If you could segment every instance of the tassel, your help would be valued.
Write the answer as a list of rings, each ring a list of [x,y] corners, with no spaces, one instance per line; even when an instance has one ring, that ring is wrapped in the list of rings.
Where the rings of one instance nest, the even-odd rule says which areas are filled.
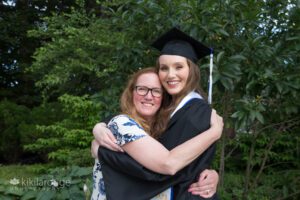
[[[209,80],[209,84],[208,99],[208,103],[211,104],[212,104],[212,87],[213,81],[212,77],[213,67],[213,50],[211,47],[210,60],[210,69]]]

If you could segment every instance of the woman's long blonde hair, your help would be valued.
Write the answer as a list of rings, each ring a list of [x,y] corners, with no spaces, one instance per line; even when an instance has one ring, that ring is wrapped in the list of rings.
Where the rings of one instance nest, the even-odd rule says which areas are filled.
[[[140,70],[133,74],[130,78],[128,82],[126,87],[123,92],[120,100],[121,108],[122,113],[128,115],[138,122],[144,129],[147,133],[149,133],[152,137],[157,138],[166,128],[168,122],[168,118],[164,118],[162,115],[161,108],[165,106],[165,102],[164,101],[167,97],[167,95],[164,89],[163,90],[162,103],[161,107],[153,118],[153,120],[152,121],[148,121],[141,117],[137,111],[134,105],[133,100],[133,95],[135,88],[137,80],[142,74],[153,73],[157,75],[157,71],[156,68],[152,67],[148,67]]]

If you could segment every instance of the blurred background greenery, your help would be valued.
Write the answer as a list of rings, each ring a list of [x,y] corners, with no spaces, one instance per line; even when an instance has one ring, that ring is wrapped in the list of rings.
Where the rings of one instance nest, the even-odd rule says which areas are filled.
[[[0,3],[0,89],[0,199],[88,199],[91,188],[93,159],[91,158],[89,148],[92,137],[91,131],[94,124],[113,113],[117,113],[119,108],[119,96],[129,75],[140,68],[154,65],[157,52],[150,47],[151,42],[159,35],[175,25],[214,49],[214,82],[213,105],[224,118],[225,124],[224,134],[218,145],[218,151],[213,166],[220,174],[219,192],[221,199],[227,200],[236,199],[241,200],[300,199],[300,139],[299,135],[300,73],[300,4],[298,0],[252,1],[238,0],[191,0],[187,1],[179,0],[103,0],[77,1],[3,0]],[[199,63],[202,74],[202,87],[207,89],[208,57]],[[23,177],[32,180],[45,180],[51,184],[34,185],[18,183]],[[70,181],[69,185],[64,184],[66,180]],[[61,180],[58,184],[52,180]]]

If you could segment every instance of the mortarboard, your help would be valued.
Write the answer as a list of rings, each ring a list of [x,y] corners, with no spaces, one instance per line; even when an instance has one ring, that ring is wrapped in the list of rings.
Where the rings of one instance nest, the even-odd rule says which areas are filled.
[[[185,57],[191,60],[195,63],[200,59],[210,54],[211,53],[211,49],[207,47],[198,41],[180,30],[176,28],[173,28],[158,38],[152,45],[154,48],[158,49],[161,53],[161,55],[177,55]]]
[[[200,59],[208,55],[210,55],[210,67],[209,84],[208,101],[211,105],[212,99],[212,81],[213,59],[213,51],[212,49],[207,47],[197,40],[188,35],[175,27],[165,33],[157,39],[152,44],[152,46],[161,52],[161,55],[177,55],[185,57],[189,59],[195,63]]]

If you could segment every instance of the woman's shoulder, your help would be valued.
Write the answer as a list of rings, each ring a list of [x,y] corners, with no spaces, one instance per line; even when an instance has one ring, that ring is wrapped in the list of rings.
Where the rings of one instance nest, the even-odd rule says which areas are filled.
[[[114,117],[111,120],[108,124],[108,127],[116,138],[119,145],[123,145],[127,143],[138,139],[143,137],[147,135],[147,134],[141,126],[133,119],[130,116],[122,114]]]
[[[212,110],[210,105],[203,99],[193,99],[188,102],[187,103],[184,107],[184,112],[186,113],[187,117],[193,119],[197,119],[205,117],[210,118],[210,115]]]
[[[188,102],[187,102],[186,106],[188,107],[199,108],[204,108],[209,109],[211,108],[207,101],[203,99],[194,98],[196,99],[192,99]]]
[[[137,122],[137,121],[132,118],[128,115],[124,114],[119,114],[121,115],[118,115],[112,118],[109,123],[114,123],[125,126],[136,126],[140,128],[142,128]]]
[[[132,120],[134,120],[127,115],[125,114],[120,114],[115,116],[110,120],[109,124],[111,122],[124,122]]]
[[[128,132],[131,132],[137,131],[137,133],[140,133],[140,131],[144,132],[144,130],[142,126],[135,120],[128,115],[124,114],[120,114],[112,118],[108,124],[108,127],[113,126],[117,126],[118,128],[119,129],[126,130],[126,133],[128,130],[132,130]]]

